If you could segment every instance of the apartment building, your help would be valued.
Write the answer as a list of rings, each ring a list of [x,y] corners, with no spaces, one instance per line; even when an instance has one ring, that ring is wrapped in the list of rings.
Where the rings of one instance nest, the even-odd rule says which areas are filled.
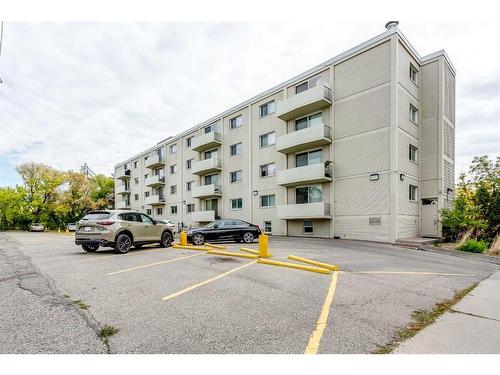
[[[169,219],[182,226],[199,226],[221,217],[241,219],[260,225],[267,232],[279,235],[357,239],[389,242],[417,236],[438,237],[441,233],[439,210],[452,204],[454,189],[455,68],[443,50],[421,57],[397,27],[397,22],[388,22],[385,32],[182,133],[164,140],[147,150],[116,165],[116,207],[139,210],[159,219]]]

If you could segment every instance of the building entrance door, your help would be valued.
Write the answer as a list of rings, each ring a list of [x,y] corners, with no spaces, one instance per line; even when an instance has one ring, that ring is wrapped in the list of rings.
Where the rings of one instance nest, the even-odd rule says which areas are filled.
[[[422,237],[438,237],[438,211],[437,198],[433,199],[422,199],[421,223],[422,233]]]

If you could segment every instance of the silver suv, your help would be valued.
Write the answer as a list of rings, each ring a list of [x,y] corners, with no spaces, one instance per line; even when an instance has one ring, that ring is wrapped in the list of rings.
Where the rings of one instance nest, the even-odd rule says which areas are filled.
[[[173,240],[173,231],[165,224],[159,223],[146,214],[141,213],[128,210],[106,210],[104,211],[93,211],[84,216],[78,223],[75,235],[75,243],[82,246],[83,250],[90,252],[96,252],[100,246],[105,247],[113,247],[116,253],[123,254],[128,252],[132,246],[139,249],[143,244],[158,243],[163,247],[169,247]]]

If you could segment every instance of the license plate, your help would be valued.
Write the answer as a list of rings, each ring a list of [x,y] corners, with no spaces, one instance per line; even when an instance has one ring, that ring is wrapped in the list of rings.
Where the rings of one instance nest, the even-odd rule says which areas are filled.
[[[92,231],[92,227],[87,227],[89,226],[83,228],[84,233],[85,232],[89,232]]]

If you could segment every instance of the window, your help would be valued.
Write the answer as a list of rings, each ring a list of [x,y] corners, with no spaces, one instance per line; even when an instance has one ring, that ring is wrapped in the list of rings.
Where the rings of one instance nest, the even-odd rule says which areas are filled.
[[[261,177],[265,177],[274,176],[276,167],[275,168],[275,163],[268,163],[270,164],[261,165],[260,168],[260,175]]]
[[[230,182],[232,183],[236,182],[240,182],[242,179],[242,170],[237,170],[239,171],[230,172]]]
[[[271,221],[264,221],[264,226],[263,224],[264,230],[264,232],[269,233],[273,232],[272,231],[272,226]]]
[[[177,165],[174,165],[170,166],[170,174],[174,174],[177,173]]]
[[[231,199],[230,201],[231,205],[231,209],[234,210],[238,209],[242,209],[242,198],[237,198],[235,199]]]
[[[216,158],[217,156],[217,149],[213,149],[204,152],[204,160],[209,159],[213,157]]]
[[[264,117],[271,114],[275,112],[276,108],[276,104],[274,100],[260,106],[260,117]]]
[[[170,194],[176,194],[177,190],[177,185],[174,185],[170,186]]]
[[[162,215],[163,213],[163,209],[164,208],[160,207],[158,208],[157,209],[157,215]]]
[[[313,221],[311,220],[304,220],[303,225],[303,229],[304,233],[313,233]]]
[[[272,195],[264,195],[260,197],[260,203],[261,207],[274,207],[275,205],[275,196],[274,194]]]
[[[152,211],[151,209],[146,209],[146,211],[147,215],[151,215]]]
[[[192,165],[192,163],[194,159],[190,159],[186,161],[186,167],[187,169],[191,169]]]
[[[177,151],[177,144],[174,144],[169,146],[169,150],[170,154],[175,154]]]
[[[230,155],[232,156],[237,155],[241,155],[242,143],[236,143],[238,144],[231,145],[230,148]]]
[[[314,186],[300,187],[296,188],[295,195],[296,193],[296,204],[302,204],[309,203],[322,202],[322,187],[319,185],[312,185]]]
[[[138,165],[138,161],[134,161],[134,162],[133,166],[134,164],[134,169],[136,169]]]
[[[149,176],[149,174],[145,174],[144,176],[144,180],[148,180],[147,179]]]
[[[415,83],[417,83],[417,77],[418,71],[416,67],[412,64],[410,62],[409,73],[410,79]]]
[[[192,189],[192,185],[193,181],[190,181],[186,182],[186,189],[187,191],[191,191]]]
[[[306,166],[309,165],[321,163],[322,150],[316,150],[315,151],[305,152],[296,154],[296,167]]]
[[[141,214],[141,218],[143,223],[149,224],[153,224],[153,220],[148,215],[142,214]]]
[[[417,124],[418,118],[417,114],[418,110],[412,105],[410,103],[409,112],[410,121],[416,124]]]
[[[205,175],[204,178],[205,185],[217,184],[218,182],[218,175],[216,174],[213,174],[209,175]]]
[[[322,124],[322,112],[320,112],[315,114],[298,119],[295,122],[295,130],[301,130],[315,125]]]
[[[415,202],[417,201],[417,186],[409,184],[409,200]]]
[[[175,205],[176,206],[171,206],[170,208],[171,214],[177,214],[177,206]]]
[[[242,116],[240,115],[236,117],[229,120],[230,129],[234,129],[240,127],[241,127],[242,123]]]
[[[260,136],[260,143],[259,141],[260,147],[264,147],[275,144],[276,139],[275,132],[271,132]]]
[[[205,134],[208,133],[215,131],[216,131],[217,125],[217,123],[213,123],[205,127],[204,128],[204,132]]]
[[[409,160],[416,163],[417,161],[417,148],[414,146],[410,144],[409,147]]]
[[[186,212],[189,213],[194,212],[195,210],[195,205],[193,204],[187,204],[186,208]]]
[[[139,184],[139,179],[137,176],[135,179],[134,177],[134,182],[136,185]]]
[[[147,190],[144,194],[144,195],[146,198],[150,196],[150,192],[148,191]]]
[[[308,83],[307,81],[295,86],[295,93],[297,94],[304,91],[308,90]]]
[[[192,143],[193,136],[192,136],[186,139],[186,145],[189,149],[191,147]]]
[[[134,197],[135,201],[138,201],[139,199],[139,194],[135,194]]]

